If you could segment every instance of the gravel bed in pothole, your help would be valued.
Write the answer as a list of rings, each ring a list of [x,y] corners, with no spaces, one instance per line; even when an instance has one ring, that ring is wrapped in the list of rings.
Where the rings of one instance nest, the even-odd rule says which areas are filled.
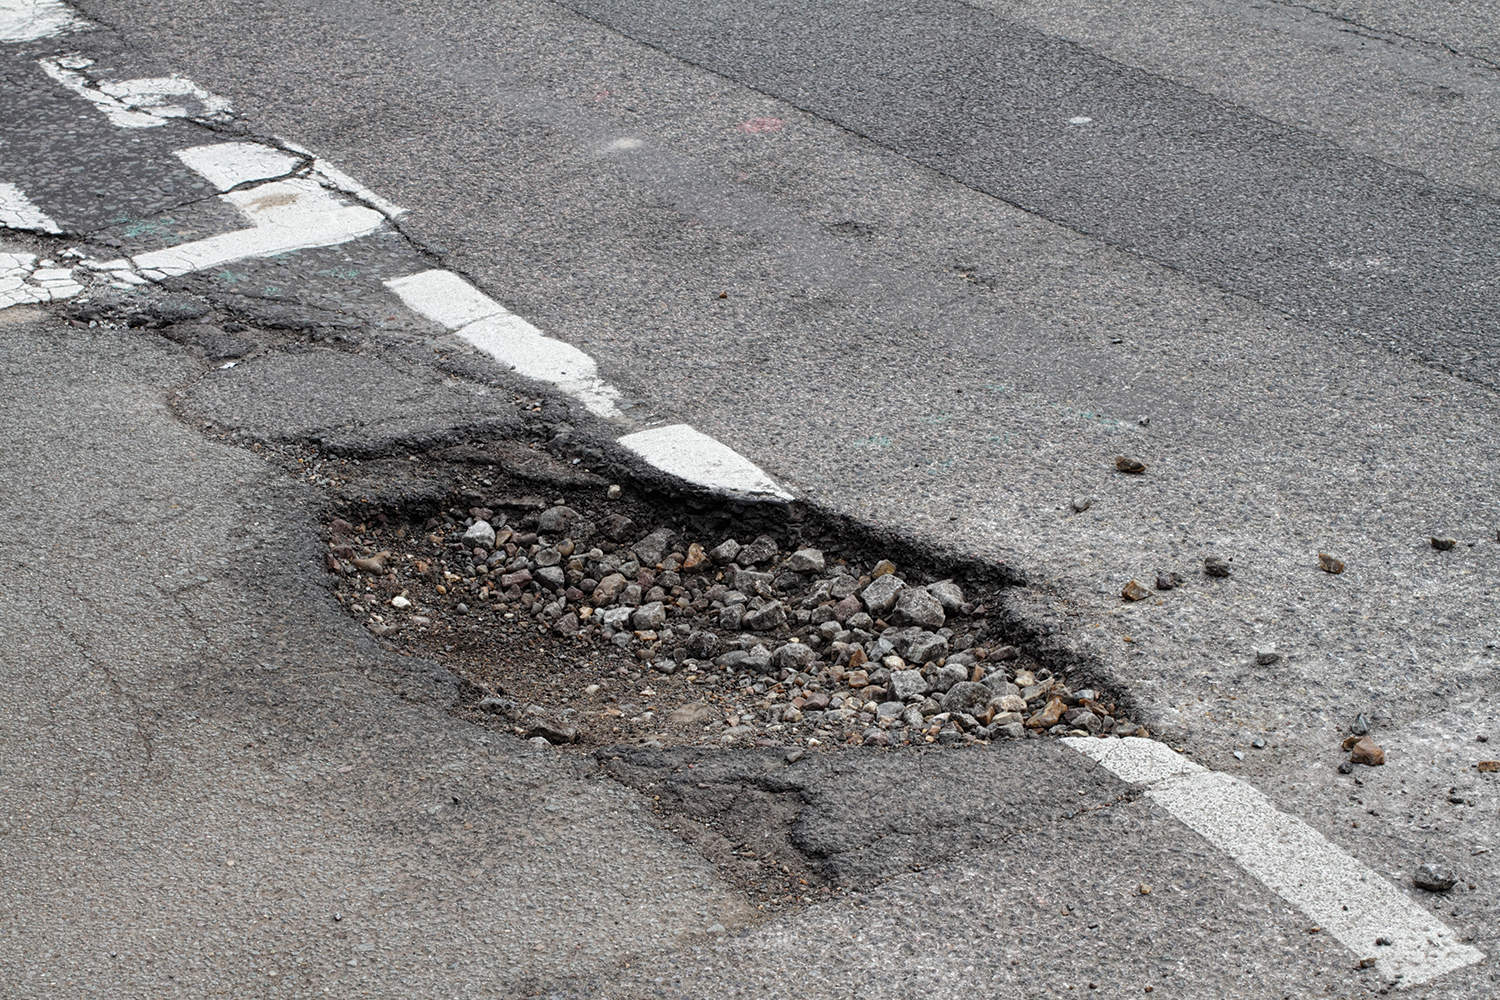
[[[519,735],[555,743],[612,744],[953,745],[1035,735],[1148,734],[1120,715],[1112,698],[1094,689],[1078,689],[1007,642],[994,613],[999,589],[930,575],[873,554],[845,554],[817,545],[792,525],[770,533],[636,521],[648,508],[622,500],[618,486],[605,493],[549,502],[533,497],[497,497],[485,506],[451,508],[411,522],[375,516],[361,525],[337,518],[327,526],[328,558],[341,604],[393,649],[438,660],[474,687],[462,710],[511,727]]]

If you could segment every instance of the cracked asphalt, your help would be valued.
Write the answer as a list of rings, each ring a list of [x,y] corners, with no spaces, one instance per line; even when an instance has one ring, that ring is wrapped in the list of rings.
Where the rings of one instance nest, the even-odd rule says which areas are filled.
[[[63,234],[0,230],[0,249],[53,258],[74,245],[101,259],[205,239],[246,223],[175,151],[232,139],[300,144],[407,210],[377,232],[337,245],[230,263],[171,280],[142,319],[100,286],[76,303],[0,310],[0,417],[7,429],[0,489],[0,882],[0,993],[19,996],[960,996],[1374,996],[1391,984],[1162,808],[1053,741],[1004,742],[961,754],[839,751],[793,762],[755,750],[568,752],[539,748],[451,715],[459,684],[439,663],[396,656],[348,618],[329,595],[317,534],[341,460],[380,460],[366,485],[381,503],[432,502],[440,488],[400,471],[408,453],[472,438],[574,442],[563,455],[624,470],[603,422],[513,376],[401,307],[382,282],[436,266],[456,271],[551,335],[589,351],[637,420],[684,420],[735,447],[809,502],[937,548],[993,560],[1021,580],[1010,609],[1046,661],[1107,676],[1176,747],[1252,785],[1492,956],[1497,949],[1496,784],[1472,765],[1493,756],[1500,553],[1497,448],[1500,42],[1484,4],[1108,4],[1086,12],[995,0],[897,5],[574,1],[282,8],[123,0],[78,5],[99,29],[0,48],[0,183],[17,183]],[[232,102],[236,117],[124,130],[37,70],[37,58],[82,50],[95,80],[186,75]],[[825,894],[801,907],[762,910],[735,875],[749,843]],[[1362,713],[1388,756],[1386,766],[1340,775],[1340,741]],[[1497,991],[1489,959],[1401,994],[1458,999]],[[1457,867],[1461,885],[1441,897],[1411,889],[1411,871],[1430,859]],[[1121,586],[1176,571],[1186,585],[1127,605]],[[1115,473],[1120,453],[1142,457],[1146,476]],[[1317,571],[1320,550],[1347,560],[1342,576]],[[1208,555],[1231,561],[1226,581],[1202,575]]]

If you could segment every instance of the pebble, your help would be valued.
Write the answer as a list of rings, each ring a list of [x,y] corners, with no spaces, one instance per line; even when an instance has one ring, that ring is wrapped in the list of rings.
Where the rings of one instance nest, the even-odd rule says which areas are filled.
[[[1131,602],[1136,602],[1144,599],[1149,596],[1149,591],[1137,581],[1133,579],[1127,582],[1122,590],[1121,595],[1124,600]]]
[[[895,697],[904,701],[925,695],[929,689],[929,684],[920,670],[898,670],[891,673],[889,684],[891,694]]]
[[[1351,746],[1349,761],[1354,764],[1360,764],[1373,767],[1383,765],[1385,761],[1385,755],[1382,749],[1367,736],[1362,736]]]
[[[907,587],[897,593],[892,612],[892,622],[899,625],[911,624],[930,629],[942,628],[946,620],[945,610],[939,599],[924,589]],[[881,579],[895,579],[889,576]]]
[[[1453,888],[1457,880],[1456,875],[1446,866],[1437,862],[1427,862],[1418,867],[1412,880],[1414,886],[1425,891],[1436,893],[1447,892]]]
[[[785,564],[786,568],[796,573],[822,573],[825,568],[825,558],[823,552],[814,548],[804,548],[796,551],[788,558]]]
[[[1267,647],[1256,650],[1255,655],[1256,663],[1263,666],[1272,665],[1280,661],[1282,657],[1280,653],[1273,647]]]
[[[1430,543],[1432,548],[1438,551],[1448,551],[1454,548],[1456,544],[1456,539],[1449,537],[1430,537]]]
[[[1074,513],[1082,513],[1088,510],[1092,507],[1094,502],[1093,498],[1086,496],[1077,496],[1071,500],[1070,505]]]
[[[1130,456],[1120,455],[1115,458],[1115,468],[1120,472],[1133,475],[1143,474],[1146,470],[1146,464],[1138,458]]]
[[[1330,554],[1323,552],[1318,552],[1318,558],[1319,568],[1327,573],[1336,575],[1345,572],[1345,563],[1341,560]]]
[[[496,532],[492,525],[486,520],[477,520],[464,532],[463,539],[466,544],[472,547],[481,547],[487,549],[493,547],[496,537]]]
[[[1232,570],[1229,562],[1220,557],[1210,556],[1204,559],[1204,571],[1206,575],[1216,578],[1228,578],[1231,574]]]
[[[890,573],[878,575],[860,594],[860,599],[870,614],[879,616],[888,613],[895,607],[898,595],[905,589],[905,582]]]
[[[395,595],[389,602],[391,606],[400,609],[405,609],[410,607],[411,603],[409,599],[403,595]]]
[[[1157,573],[1155,581],[1156,590],[1169,591],[1181,586],[1184,581],[1180,574],[1173,572]]]
[[[1359,713],[1355,718],[1349,727],[1349,733],[1355,736],[1364,736],[1370,732],[1370,724],[1368,719],[1363,713]]]
[[[612,484],[608,487],[606,495],[609,500],[618,500],[622,494],[622,487],[617,484]]]

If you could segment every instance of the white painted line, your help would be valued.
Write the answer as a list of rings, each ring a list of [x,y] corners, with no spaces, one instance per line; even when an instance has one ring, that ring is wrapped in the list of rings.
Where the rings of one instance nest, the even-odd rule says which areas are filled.
[[[0,43],[17,43],[33,41],[58,35],[70,29],[82,27],[88,23],[78,18],[61,0],[0,0]]]
[[[385,285],[399,296],[406,306],[426,318],[451,330],[456,330],[470,323],[503,313],[504,308],[456,274],[442,269],[436,269],[386,281]]]
[[[227,117],[231,105],[226,99],[210,93],[189,80],[180,76],[97,82],[90,80],[82,71],[93,65],[93,60],[78,54],[40,60],[39,64],[48,76],[90,102],[115,125],[122,128],[146,128],[163,126],[172,118],[198,118],[217,121]]]
[[[322,158],[316,156],[304,148],[294,143],[283,141],[283,145],[288,149],[311,158],[313,163],[313,174],[325,180],[325,185],[349,194],[393,219],[405,214],[406,210],[372,191]]]
[[[192,147],[176,151],[176,156],[188,167],[201,175],[222,192],[242,184],[287,177],[307,161],[295,155],[262,143],[252,142],[227,142]]]
[[[39,264],[35,255],[23,252],[0,252],[0,309],[26,304],[38,304],[61,300],[83,292],[82,286],[73,280],[69,269],[41,266],[50,262]]]
[[[618,438],[619,443],[639,455],[655,467],[688,482],[718,492],[743,496],[749,498],[789,500],[793,497],[775,483],[765,472],[748,459],[716,439],[684,423],[635,432]]]
[[[512,313],[454,273],[438,269],[386,281],[386,285],[413,311],[455,332],[461,338],[528,378],[545,382],[583,403],[593,413],[606,419],[620,418],[617,390],[598,376],[596,360],[575,346],[546,335],[524,319]]]
[[[1376,957],[1378,971],[1409,988],[1482,960],[1484,953],[1458,940],[1455,932],[1395,887],[1299,819],[1282,812],[1250,784],[1191,762],[1156,741],[1137,738],[1120,739],[1066,738],[1062,741],[1130,783],[1147,786],[1147,796],[1217,848],[1335,937],[1358,958]],[[1391,940],[1391,945],[1376,946],[1377,937]]]
[[[44,213],[15,185],[7,183],[0,183],[0,227],[55,234],[62,232],[55,221]]]
[[[314,178],[300,176],[227,192],[220,197],[237,207],[253,225],[249,228],[138,255],[128,260],[115,260],[91,265],[98,269],[115,273],[116,283],[125,285],[162,280],[249,258],[274,256],[304,249],[336,245],[376,232],[385,224],[385,216],[371,208],[345,204]],[[239,184],[282,176],[302,162],[297,157],[257,143],[224,143],[178,151],[179,158],[223,191]]]

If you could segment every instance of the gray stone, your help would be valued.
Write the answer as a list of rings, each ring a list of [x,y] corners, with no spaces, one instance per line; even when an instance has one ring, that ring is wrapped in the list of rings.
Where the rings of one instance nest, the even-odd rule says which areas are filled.
[[[724,541],[710,551],[709,556],[716,564],[723,565],[733,562],[742,548],[737,541],[731,538]]]
[[[947,653],[948,644],[946,639],[934,633],[922,631],[913,636],[906,645],[906,652],[902,655],[912,663],[925,663],[942,658]]]
[[[487,520],[478,520],[467,529],[463,537],[465,544],[471,547],[482,547],[488,549],[493,547],[496,537],[495,530]]]
[[[531,727],[527,733],[527,738],[535,738],[539,737],[551,744],[568,744],[576,742],[578,737],[578,731],[576,727],[570,724],[547,722],[539,722]]]
[[[1100,731],[1103,727],[1100,719],[1091,711],[1085,708],[1073,708],[1064,713],[1063,719],[1066,724],[1075,729],[1082,729],[1092,733]]]
[[[536,571],[535,578],[554,589],[559,589],[566,584],[566,574],[559,566],[544,566]]]
[[[761,535],[748,545],[742,547],[735,559],[738,564],[745,567],[751,567],[767,563],[774,559],[778,553],[778,547],[775,540],[765,535]]]
[[[904,582],[893,574],[885,574],[872,581],[860,594],[861,600],[871,615],[883,615],[895,607],[898,595],[907,587]]]
[[[745,668],[760,673],[769,673],[772,668],[772,659],[770,651],[763,645],[756,645],[745,651]]]
[[[935,690],[946,692],[950,690],[957,684],[968,681],[971,672],[963,666],[956,664],[945,664],[937,673],[933,686]]]
[[[1428,862],[1423,864],[1418,868],[1413,877],[1413,885],[1428,892],[1447,892],[1453,888],[1457,880],[1455,873],[1445,865],[1437,862]]]
[[[535,562],[538,567],[548,567],[560,565],[562,559],[561,554],[556,548],[550,547],[544,547],[538,551],[535,557]]]
[[[897,593],[892,616],[892,621],[898,624],[910,624],[932,629],[941,628],[947,618],[942,603],[927,590],[909,587]]]
[[[1280,661],[1281,655],[1276,649],[1272,647],[1257,649],[1255,655],[1256,663],[1260,665],[1272,665]]]
[[[537,532],[546,534],[555,535],[566,533],[581,517],[578,512],[566,506],[555,506],[541,512],[537,519]]]
[[[929,684],[919,670],[897,670],[892,671],[889,682],[889,690],[893,697],[903,700],[925,696],[929,689]]]
[[[713,657],[717,652],[721,644],[719,637],[711,632],[698,630],[690,633],[684,643],[684,647],[689,656],[701,659],[708,659]]]
[[[632,613],[632,609],[627,607],[612,607],[602,611],[598,616],[605,625],[611,627],[619,627],[630,620]]]
[[[785,565],[787,569],[799,573],[820,573],[824,571],[825,565],[825,558],[822,551],[814,548],[804,548],[796,551],[787,559]]]
[[[763,632],[774,631],[786,626],[786,615],[784,607],[779,601],[772,601],[761,608],[748,611],[744,616],[743,627],[753,632]]]
[[[900,717],[904,712],[907,706],[901,701],[887,701],[878,704],[876,713],[878,718],[888,718],[895,719]]]
[[[802,670],[816,660],[817,656],[816,651],[803,643],[786,643],[775,650],[772,654],[772,661],[774,666],[779,669]]]
[[[651,532],[634,544],[632,551],[643,566],[653,567],[660,563],[671,548],[676,533],[667,528],[660,528]]]
[[[661,627],[666,624],[667,617],[664,605],[659,601],[654,601],[637,607],[631,617],[632,625],[639,630],[653,630]]]
[[[950,612],[959,610],[964,601],[963,593],[960,587],[951,581],[946,580],[936,582],[927,586],[926,591],[938,600],[944,610]]]
[[[969,712],[982,709],[993,695],[992,691],[981,683],[965,681],[953,685],[940,701],[941,710],[945,712]]]
[[[727,630],[739,630],[743,625],[745,606],[741,603],[733,603],[720,610],[719,615],[719,626]]]

